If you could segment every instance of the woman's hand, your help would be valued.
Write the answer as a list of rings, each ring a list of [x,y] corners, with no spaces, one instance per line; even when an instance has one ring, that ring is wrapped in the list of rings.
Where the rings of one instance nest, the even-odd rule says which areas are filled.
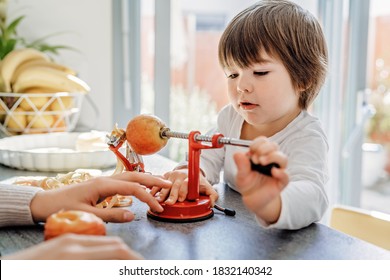
[[[18,259],[23,260],[96,260],[121,259],[125,260],[136,259],[143,259],[141,255],[130,249],[119,237],[99,236],[82,235],[74,234],[65,234],[13,254],[4,257],[3,259],[14,260]]]
[[[172,184],[170,181],[148,174],[137,172],[125,172],[120,174],[112,176],[102,176],[80,183],[60,188],[53,190],[38,192],[33,199],[30,206],[32,215],[35,222],[45,221],[48,216],[61,210],[80,210],[93,213],[107,222],[128,222],[134,219],[134,214],[130,211],[125,209],[117,208],[104,209],[95,207],[96,204],[108,197],[118,194],[123,195],[132,195],[149,205],[152,211],[158,212],[162,212],[163,208],[158,202],[147,190],[147,188],[155,187],[164,188],[170,188]]]
[[[151,192],[152,196],[159,192],[157,199],[158,201],[166,203],[168,205],[172,205],[177,201],[182,202],[186,199],[188,192],[188,169],[177,169],[164,174],[164,178],[172,182],[172,187],[169,189],[153,188]],[[215,202],[218,198],[218,194],[216,191],[203,175],[200,172],[199,177],[199,193],[201,194],[208,195],[210,198],[211,206],[213,207]]]
[[[289,181],[288,174],[286,173],[287,161],[287,157],[279,149],[277,144],[268,140],[266,137],[260,137],[255,139],[251,145],[248,153],[235,153],[234,158],[238,170],[236,177],[236,186],[241,194],[244,203],[248,209],[256,214],[261,219],[268,223],[273,223],[277,221],[280,215],[281,205],[280,193],[287,185]],[[280,166],[279,168],[273,167],[271,171],[272,177],[264,175],[252,170],[250,161],[256,164],[267,165],[271,163],[276,163]]]

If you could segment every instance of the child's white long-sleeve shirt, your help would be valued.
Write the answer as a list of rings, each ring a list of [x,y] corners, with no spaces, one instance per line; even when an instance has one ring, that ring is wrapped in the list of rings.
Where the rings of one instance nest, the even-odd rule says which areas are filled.
[[[306,111],[302,111],[290,124],[281,131],[268,138],[279,145],[281,151],[287,155],[288,159],[287,171],[289,175],[290,181],[288,185],[281,193],[282,207],[280,216],[277,222],[266,227],[289,229],[298,229],[320,220],[328,207],[328,199],[325,190],[325,186],[328,180],[328,172],[327,161],[328,145],[326,136],[323,131],[319,120]],[[218,183],[220,178],[220,172],[223,171],[224,180],[231,188],[236,190],[235,185],[235,178],[237,171],[233,158],[233,154],[238,151],[246,151],[248,148],[226,145],[222,149],[202,149],[200,165],[208,180],[213,184]],[[218,116],[218,127],[209,133],[219,132],[228,137],[239,139],[244,119],[236,112],[232,106],[228,105],[222,109]],[[259,221],[262,226],[266,225]]]

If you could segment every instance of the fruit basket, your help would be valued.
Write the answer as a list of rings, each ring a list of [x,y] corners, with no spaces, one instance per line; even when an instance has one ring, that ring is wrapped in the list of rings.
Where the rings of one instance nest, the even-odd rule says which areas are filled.
[[[90,92],[90,88],[87,83],[80,79],[75,71],[65,65],[60,64],[56,62],[43,52],[29,48],[12,49],[1,61],[0,66],[0,133],[10,136],[15,135],[24,134],[73,131],[80,115],[80,110],[84,96]]]
[[[85,93],[69,93],[65,92],[49,93],[42,93],[37,92],[33,93],[0,93],[0,132],[8,136],[24,134],[73,131],[79,118],[81,108]]]

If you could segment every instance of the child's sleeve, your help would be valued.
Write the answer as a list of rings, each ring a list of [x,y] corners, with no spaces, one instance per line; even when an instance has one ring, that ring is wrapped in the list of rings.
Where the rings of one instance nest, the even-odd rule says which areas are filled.
[[[293,141],[289,141],[288,145],[293,148],[288,151],[289,157],[288,169],[287,170],[290,178],[290,182],[281,194],[282,206],[280,217],[276,223],[266,227],[272,228],[293,229],[299,229],[307,226],[314,222],[320,221],[324,214],[328,206],[328,198],[325,189],[328,179],[327,156],[328,147],[326,142],[322,137],[310,135],[308,136],[294,139]],[[259,219],[259,223],[263,226],[265,225]]]

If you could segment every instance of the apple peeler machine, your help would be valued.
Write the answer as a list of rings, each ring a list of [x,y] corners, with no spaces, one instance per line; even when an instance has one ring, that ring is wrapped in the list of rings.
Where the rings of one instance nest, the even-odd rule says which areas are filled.
[[[160,133],[161,138],[174,138],[187,139],[189,144],[188,161],[188,192],[186,200],[182,202],[177,202],[172,205],[168,205],[163,202],[161,204],[164,209],[162,213],[155,213],[149,210],[147,213],[148,217],[158,221],[173,222],[179,223],[200,221],[210,218],[214,215],[209,196],[199,194],[200,155],[202,149],[214,149],[221,148],[225,145],[230,145],[246,147],[250,147],[251,141],[224,137],[222,134],[218,133],[211,136],[207,135],[203,135],[198,131],[193,131],[186,133],[172,131],[168,128],[164,128]],[[145,172],[142,157],[131,150],[130,144],[126,143],[126,156],[123,156],[119,149],[126,140],[125,134],[110,134],[108,143],[110,150],[114,152],[118,159],[122,162],[124,169],[131,171]],[[264,166],[251,163],[251,169],[271,177],[271,171],[272,167],[280,167],[274,163]],[[215,209],[222,211],[227,215],[231,216],[235,216],[235,211],[218,205],[214,205]]]

